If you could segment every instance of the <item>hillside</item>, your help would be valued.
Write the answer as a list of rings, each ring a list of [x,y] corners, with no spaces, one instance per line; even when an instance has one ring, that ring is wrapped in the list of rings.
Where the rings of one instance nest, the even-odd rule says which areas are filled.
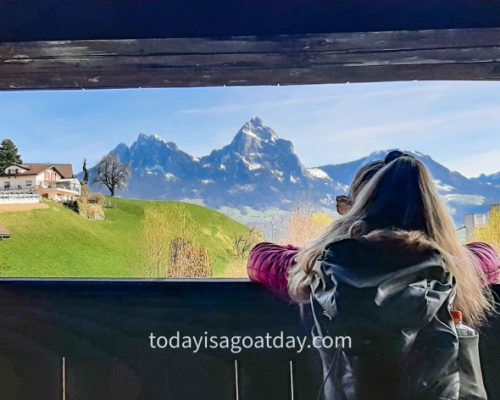
[[[106,210],[107,216],[106,221],[89,221],[70,210],[54,203],[47,202],[48,208],[26,212],[0,214],[0,224],[6,226],[12,234],[12,238],[6,241],[0,242],[0,277],[117,278],[128,278],[147,277],[148,275],[139,251],[144,225],[144,210],[151,202],[114,198],[112,202],[113,207]],[[200,206],[182,203],[166,202],[159,202],[157,206],[166,208],[181,207],[194,223],[192,227],[199,242],[210,250],[214,260],[214,277],[222,276],[230,259],[234,237],[248,232],[246,227],[217,212]]]

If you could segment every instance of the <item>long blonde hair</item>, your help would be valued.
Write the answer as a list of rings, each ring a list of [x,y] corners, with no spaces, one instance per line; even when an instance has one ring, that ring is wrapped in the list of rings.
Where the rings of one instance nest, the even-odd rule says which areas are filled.
[[[351,210],[332,224],[321,236],[307,244],[298,255],[297,263],[290,272],[289,281],[289,291],[292,298],[299,302],[307,302],[309,297],[309,286],[314,275],[319,272],[314,270],[314,265],[328,244],[350,237],[355,238],[375,230],[385,229],[421,232],[443,256],[448,270],[456,278],[457,290],[454,306],[463,312],[465,321],[474,326],[478,326],[493,309],[492,294],[485,287],[481,271],[472,255],[460,242],[456,233],[454,224],[444,204],[440,199],[429,172],[422,162],[410,156],[401,156],[384,167],[366,184],[357,197]]]

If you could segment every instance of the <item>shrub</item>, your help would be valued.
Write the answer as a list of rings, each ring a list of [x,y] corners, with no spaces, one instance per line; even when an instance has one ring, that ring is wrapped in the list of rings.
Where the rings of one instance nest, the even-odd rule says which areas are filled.
[[[90,189],[88,185],[84,183],[81,186],[82,195],[86,195],[90,194]]]
[[[478,241],[487,243],[494,247],[498,250],[500,250],[500,209],[496,208],[491,211],[489,218],[488,223],[485,227],[480,228],[476,228],[473,235],[472,241]]]
[[[282,242],[302,246],[322,233],[333,223],[333,219],[330,215],[323,213],[319,213],[310,205],[305,204],[298,207],[291,213],[288,219],[288,223],[285,235]]]
[[[169,235],[172,225],[170,215],[155,205],[151,205],[146,208],[144,212],[144,243],[145,261],[150,277],[158,278],[161,277],[167,277],[168,273],[168,243]]]
[[[89,200],[89,195],[88,193],[86,194],[82,194],[78,200],[79,203],[84,204],[88,204]]]
[[[234,240],[234,253],[236,258],[241,260],[247,258],[251,250],[255,245],[264,240],[264,235],[260,231],[255,228],[251,228],[246,234],[237,237]]]
[[[209,251],[203,246],[195,243],[187,238],[177,237],[170,242],[170,266],[168,276],[174,278],[208,278],[212,276],[212,264]]]
[[[99,193],[93,193],[95,194],[91,194],[88,199],[88,202],[96,204],[103,206],[106,202],[106,198],[103,194]]]
[[[98,204],[87,204],[81,212],[83,211],[83,215],[86,216],[87,219],[95,221],[101,221],[105,219],[105,214],[102,206]]]
[[[145,265],[150,277],[158,278],[173,277],[208,277],[206,262],[210,262],[210,275],[211,273],[211,263],[201,246],[195,244],[194,225],[186,211],[182,206],[175,206],[166,208],[153,203],[144,210],[144,226],[142,246],[144,254]],[[197,268],[190,259],[198,260],[202,264]]]

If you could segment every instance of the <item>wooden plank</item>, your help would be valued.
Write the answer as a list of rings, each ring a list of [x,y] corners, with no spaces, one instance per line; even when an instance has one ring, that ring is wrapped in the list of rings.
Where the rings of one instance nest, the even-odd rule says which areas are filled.
[[[500,28],[486,29],[402,32],[382,32],[281,36],[271,38],[243,37],[225,38],[114,40],[13,43],[0,43],[0,90],[80,88],[179,87],[235,85],[275,85],[410,80],[421,79],[495,80],[500,78]]]
[[[326,67],[277,69],[219,68],[206,69],[192,68],[183,68],[160,70],[138,70],[133,73],[118,73],[113,72],[106,74],[94,71],[86,74],[79,72],[64,75],[56,72],[45,72],[26,74],[5,74],[0,77],[0,90],[53,89],[155,88],[162,87],[197,87],[220,86],[278,85],[322,84],[356,82],[427,80],[500,80],[500,63],[466,63],[460,64],[397,65],[358,67]]]
[[[200,54],[129,56],[125,55],[109,56],[89,56],[85,58],[75,55],[69,55],[51,58],[4,58],[0,67],[2,74],[23,74],[34,73],[38,71],[57,70],[60,75],[80,70],[93,69],[97,73],[123,73],[147,69],[198,68],[202,69],[215,68],[229,68],[238,67],[251,69],[256,68],[265,68],[286,69],[291,67],[298,68],[311,68],[317,66],[333,67],[338,66],[348,67],[353,66],[408,65],[479,63],[500,62],[500,46],[492,46],[485,48],[464,48],[403,50],[355,52],[351,51],[337,52],[333,51],[323,52],[266,53]]]
[[[130,357],[101,348],[86,346],[85,350],[81,348],[67,360],[67,392],[70,399],[121,400],[154,400],[175,399],[196,400],[200,399],[215,400],[234,400],[234,381],[232,364],[229,360],[202,352],[197,354],[192,354],[186,351],[160,351],[156,353],[148,352],[146,348],[141,348],[131,340],[131,344],[137,348],[137,352],[143,351],[142,357]]]
[[[24,307],[14,306],[7,309],[0,306],[0,382],[1,398],[12,400],[45,399],[60,399],[62,390],[61,355],[57,346],[52,346],[44,340],[47,336],[51,336],[54,332],[51,326],[31,307]],[[32,318],[24,318],[29,314]]]
[[[78,54],[82,56],[103,55],[113,56],[186,54],[265,53],[311,52],[340,51],[426,49],[483,47],[498,46],[500,42],[500,27],[477,29],[450,29],[436,30],[368,32],[265,36],[241,36],[205,38],[173,38],[106,40],[76,40],[16,42],[0,42],[0,61],[5,56],[15,57],[46,58],[62,57],[72,54]]]
[[[274,352],[274,356],[264,363],[262,361],[262,357],[257,355],[251,358],[248,358],[239,363],[240,383],[240,400],[267,399],[291,399],[290,393],[289,368],[288,360],[278,352]]]

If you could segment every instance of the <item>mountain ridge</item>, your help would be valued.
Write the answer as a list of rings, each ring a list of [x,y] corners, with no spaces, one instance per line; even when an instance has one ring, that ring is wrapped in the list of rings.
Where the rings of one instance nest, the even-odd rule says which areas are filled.
[[[383,159],[390,150],[379,150],[359,159],[346,163],[326,165],[308,168],[301,161],[295,150],[292,142],[282,138],[258,117],[253,117],[241,127],[228,145],[215,149],[205,156],[196,158],[179,149],[177,145],[158,136],[141,133],[132,145],[119,144],[108,154],[115,154],[125,163],[129,164],[132,174],[128,187],[122,194],[126,197],[142,199],[177,200],[199,203],[215,209],[228,208],[243,209],[248,208],[263,211],[273,208],[288,210],[303,202],[309,202],[327,210],[335,209],[335,196],[346,193],[356,171],[369,162]],[[441,194],[454,214],[455,222],[459,225],[466,213],[485,212],[489,203],[500,201],[500,173],[472,178],[467,178],[456,171],[452,171],[429,156],[417,151],[405,150],[420,160],[428,167]],[[95,167],[90,170],[91,178]]]

